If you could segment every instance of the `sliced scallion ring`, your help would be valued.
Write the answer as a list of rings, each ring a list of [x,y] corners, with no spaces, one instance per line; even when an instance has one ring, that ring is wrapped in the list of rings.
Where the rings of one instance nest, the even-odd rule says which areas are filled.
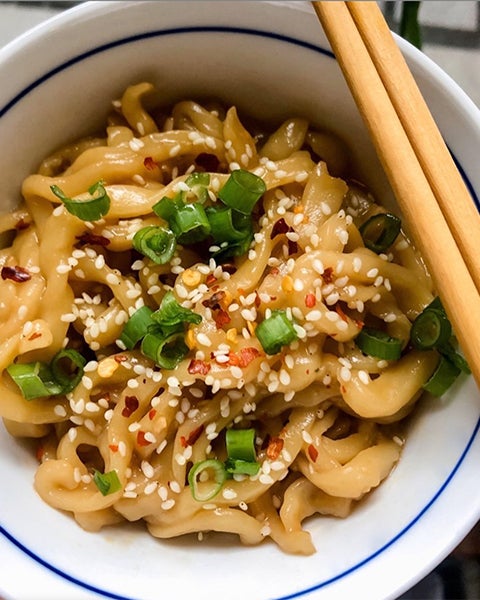
[[[6,370],[15,383],[20,389],[23,396],[26,400],[30,400],[54,395],[58,395],[62,393],[62,387],[54,378],[49,365],[38,361],[31,363],[14,363],[8,366]]]
[[[185,179],[185,183],[191,190],[195,195],[200,203],[204,203],[209,197],[208,192],[208,186],[210,182],[210,177],[209,173],[203,172],[193,172]]]
[[[412,323],[410,335],[412,343],[416,349],[424,350],[441,347],[449,341],[452,334],[452,327],[444,311],[433,308],[427,308],[420,313]]]
[[[125,325],[119,339],[124,345],[129,350],[133,349],[138,342],[145,336],[152,323],[152,318],[153,310],[146,306],[143,306],[133,313]]]
[[[206,502],[214,498],[220,491],[226,479],[226,473],[224,465],[221,461],[214,459],[207,459],[193,465],[188,474],[188,481],[193,498],[197,501],[202,502]]]
[[[95,469],[94,473],[93,480],[95,484],[103,496],[109,495],[114,493],[122,489],[120,481],[117,472],[113,470],[106,473],[102,473]]]
[[[256,461],[255,442],[255,431],[253,428],[247,429],[235,429],[231,428],[226,430],[226,444],[227,454],[229,459],[251,462]]]
[[[200,203],[189,203],[183,205],[177,209],[170,219],[169,224],[177,240],[181,244],[192,244],[206,239],[210,233],[210,224],[204,209]]]
[[[141,344],[141,351],[144,355],[152,360],[163,369],[174,369],[187,354],[189,349],[184,340],[184,331],[173,333],[167,336],[158,335],[154,333],[147,333],[143,338]]]
[[[423,386],[424,389],[435,396],[441,396],[450,388],[460,373],[460,369],[448,359],[441,355],[440,360],[434,372],[429,379]]]
[[[274,310],[270,316],[260,323],[258,325],[255,330],[255,335],[260,342],[265,352],[270,355],[276,354],[280,351],[282,347],[289,344],[298,338],[293,322],[289,319],[284,310]]]
[[[239,169],[233,171],[218,194],[223,203],[242,214],[250,215],[256,203],[266,191],[266,185],[262,178],[246,170]]]
[[[401,221],[396,215],[389,213],[383,213],[372,216],[360,226],[359,231],[366,247],[378,254],[386,251],[393,243],[399,234],[401,227]]]
[[[162,327],[169,328],[188,323],[199,324],[202,320],[202,316],[191,310],[180,305],[175,298],[173,292],[167,291],[161,301],[159,309],[151,314],[151,319],[157,324],[161,325]]]
[[[79,198],[69,198],[57,185],[49,186],[52,191],[63,203],[67,211],[85,221],[97,221],[109,212],[110,204],[110,199],[101,181],[100,181],[88,188],[89,198],[77,197]]]
[[[257,462],[248,461],[236,459],[228,459],[225,463],[225,468],[227,473],[232,475],[235,474],[240,474],[252,476],[257,475],[260,469],[260,464]]]
[[[50,366],[54,380],[60,385],[64,394],[68,393],[74,389],[80,382],[84,373],[84,367],[86,363],[86,359],[78,352],[72,349],[62,349],[52,359]],[[67,363],[67,368],[64,367],[65,363]]]
[[[171,260],[176,248],[176,239],[174,233],[169,229],[164,227],[151,225],[140,229],[135,234],[132,241],[133,247],[139,252],[150,259],[157,264],[164,264]]]
[[[403,346],[402,340],[389,336],[386,332],[368,327],[364,327],[355,339],[356,346],[365,354],[384,360],[396,360],[400,358]]]

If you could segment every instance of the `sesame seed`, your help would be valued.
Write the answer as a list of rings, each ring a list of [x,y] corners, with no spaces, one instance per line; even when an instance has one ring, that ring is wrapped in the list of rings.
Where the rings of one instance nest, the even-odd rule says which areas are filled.
[[[269,485],[274,483],[274,480],[270,475],[263,473],[259,476],[259,480],[262,484]]]
[[[311,444],[313,443],[313,440],[311,436],[306,430],[302,431],[302,438],[306,444]]]
[[[170,499],[163,502],[162,501],[161,508],[164,510],[168,510],[172,509],[175,505],[175,503],[176,503],[174,499]]]
[[[376,278],[379,272],[378,268],[373,268],[368,271],[367,270],[366,276],[370,278]]]
[[[340,370],[339,376],[344,382],[350,381],[352,374],[351,375],[351,370],[346,367],[342,367]]]
[[[54,412],[57,416],[64,417],[65,417],[67,413],[65,408],[63,405],[59,404],[54,407]]]
[[[358,372],[358,376],[361,382],[366,385],[370,382],[370,378],[368,374],[365,370],[359,370]]]

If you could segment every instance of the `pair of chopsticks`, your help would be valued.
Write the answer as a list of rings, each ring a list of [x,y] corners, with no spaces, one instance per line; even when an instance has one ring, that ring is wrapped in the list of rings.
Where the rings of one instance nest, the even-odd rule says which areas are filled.
[[[480,388],[480,262],[477,258],[480,248],[480,216],[429,110],[376,2],[364,1],[313,1],[313,6],[321,23],[368,130],[415,245],[420,250],[477,383]]]

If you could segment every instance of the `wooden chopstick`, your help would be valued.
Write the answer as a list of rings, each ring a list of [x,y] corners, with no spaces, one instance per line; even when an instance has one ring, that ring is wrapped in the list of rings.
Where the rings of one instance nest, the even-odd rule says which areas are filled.
[[[477,257],[480,240],[480,215],[456,166],[439,130],[404,58],[389,31],[388,26],[376,2],[353,2],[347,5],[392,102],[456,241],[479,292],[480,292],[480,262]]]
[[[463,227],[468,228],[468,222],[459,224],[451,230],[433,190],[437,185],[431,184],[417,155],[401,117],[394,105],[378,72],[374,53],[370,53],[359,30],[369,30],[372,25],[367,14],[368,8],[363,10],[362,17],[355,22],[352,15],[356,9],[349,6],[360,4],[356,2],[325,1],[312,3],[322,25],[365,123],[395,195],[408,231],[423,257],[477,383],[480,388],[480,295],[455,238],[463,234]],[[395,53],[389,53],[384,59],[385,69],[391,69],[398,75]],[[403,88],[400,82],[391,93],[397,95],[396,105],[406,102],[400,96]],[[387,27],[377,30],[378,35],[391,35]],[[455,196],[456,202],[465,201],[464,196]],[[423,157],[423,162],[430,162],[428,154]],[[469,264],[476,258],[469,255]],[[449,180],[453,190],[455,184]]]

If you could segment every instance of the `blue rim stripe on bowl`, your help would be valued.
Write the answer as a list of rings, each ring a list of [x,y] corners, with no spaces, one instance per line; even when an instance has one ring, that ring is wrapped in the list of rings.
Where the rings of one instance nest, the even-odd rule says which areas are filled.
[[[0,109],[0,118],[4,115],[33,90],[60,72],[92,56],[109,50],[113,48],[155,37],[191,33],[230,33],[263,37],[302,47],[335,59],[334,54],[329,50],[317,45],[285,35],[261,30],[222,26],[202,26],[198,27],[184,27],[162,30],[151,31],[119,39],[92,49],[62,63],[28,85]],[[466,446],[452,470],[438,490],[413,519],[400,531],[385,544],[365,558],[349,568],[326,580],[305,589],[299,590],[288,595],[279,597],[275,600],[291,600],[311,593],[334,583],[362,568],[393,545],[412,528],[431,507],[448,486],[465,459],[480,429],[480,417],[474,428]],[[134,598],[123,596],[107,590],[102,589],[80,580],[49,563],[23,544],[11,534],[0,523],[0,532],[6,539],[29,557],[56,575],[87,590],[108,598],[116,600],[134,600]],[[467,186],[478,209],[480,210],[480,203],[473,187],[462,167],[452,154],[454,160]]]

